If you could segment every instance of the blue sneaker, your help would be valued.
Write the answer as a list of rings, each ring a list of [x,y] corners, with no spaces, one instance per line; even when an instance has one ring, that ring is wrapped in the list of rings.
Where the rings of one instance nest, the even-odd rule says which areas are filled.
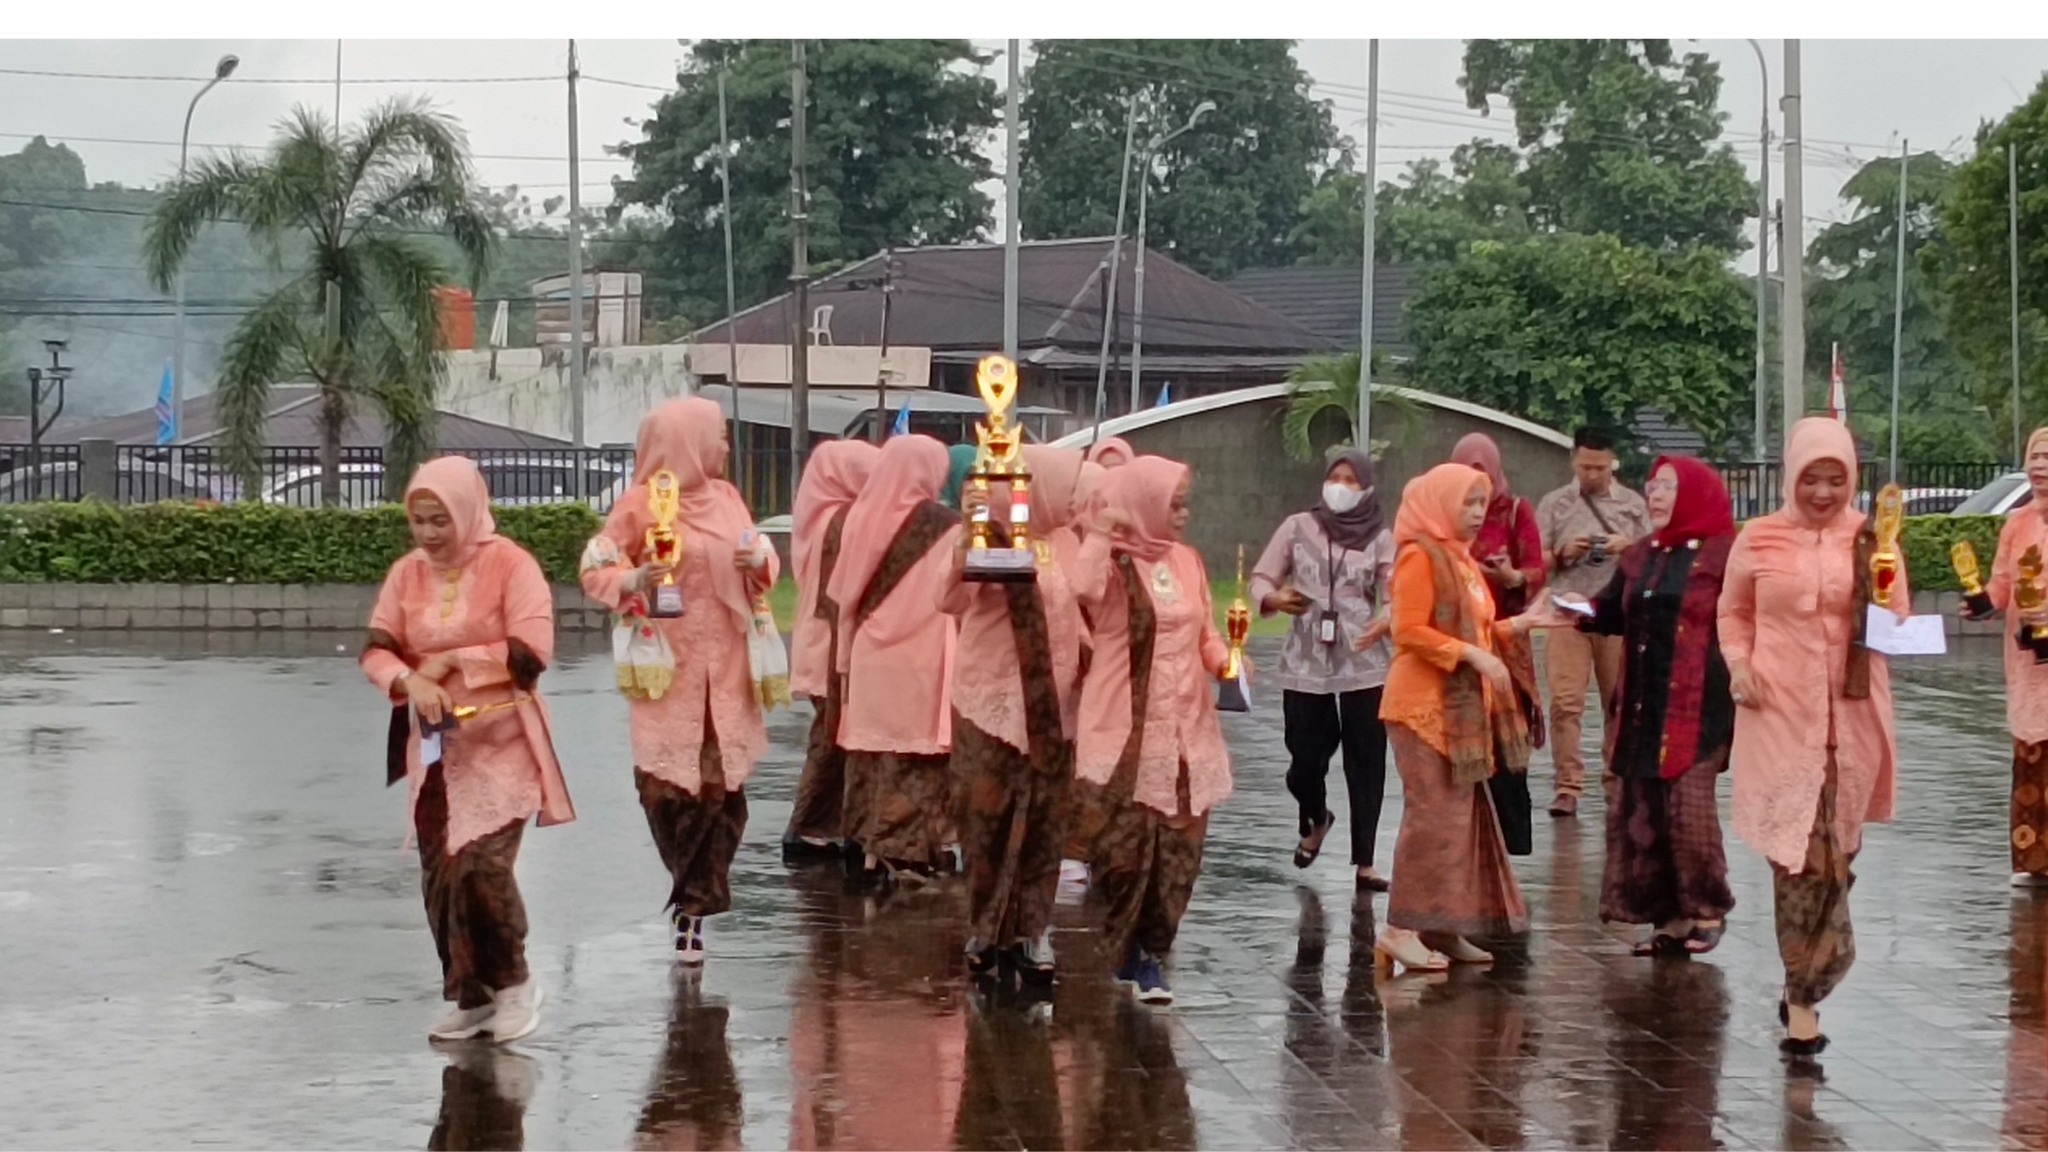
[[[1164,976],[1160,961],[1149,954],[1141,954],[1137,968],[1137,996],[1140,1001],[1147,1004],[1166,1005],[1173,1003],[1173,993]]]
[[[1113,978],[1118,985],[1136,988],[1140,983],[1141,959],[1142,953],[1134,946],[1127,954],[1125,961],[1115,970]]]

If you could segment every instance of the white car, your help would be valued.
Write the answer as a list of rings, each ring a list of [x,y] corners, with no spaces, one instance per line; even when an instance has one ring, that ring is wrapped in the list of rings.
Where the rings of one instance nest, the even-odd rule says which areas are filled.
[[[147,503],[162,500],[208,500],[225,502],[233,498],[232,482],[191,469],[177,467],[167,462],[123,457],[117,463],[115,499],[120,504]],[[78,460],[53,461],[0,474],[0,503],[23,503],[38,500],[78,501],[82,495]]]
[[[574,467],[568,460],[539,456],[493,456],[476,461],[497,507],[564,503],[573,501]],[[291,469],[265,485],[261,499],[266,503],[315,508],[321,504],[322,467],[315,465]],[[366,508],[391,500],[384,491],[384,471],[381,463],[345,462],[341,464],[341,507]],[[585,460],[586,502],[598,513],[606,513],[631,480],[624,463],[600,460]]]
[[[2011,471],[2000,476],[1964,500],[1952,510],[1951,515],[2007,515],[2031,498],[2031,488],[2023,471]]]

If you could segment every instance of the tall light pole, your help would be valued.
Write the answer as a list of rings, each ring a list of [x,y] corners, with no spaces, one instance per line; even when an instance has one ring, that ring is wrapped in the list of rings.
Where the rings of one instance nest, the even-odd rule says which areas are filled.
[[[1371,454],[1371,386],[1373,343],[1374,280],[1376,260],[1376,183],[1379,42],[1372,38],[1368,48],[1368,94],[1366,171],[1364,176],[1360,337],[1360,355],[1358,408],[1359,416],[1355,435],[1356,447]]]
[[[1020,257],[1019,184],[1020,40],[1010,39],[1007,43],[1007,85],[1005,97],[1005,198],[1003,350],[1005,357],[1015,362],[1019,354],[1019,295]]]
[[[1146,147],[1139,160],[1140,192],[1134,272],[1133,337],[1130,383],[1130,410],[1136,413],[1141,403],[1145,272],[1147,241],[1147,209],[1152,162],[1165,145],[1196,127],[1201,119],[1216,110],[1215,102],[1206,100],[1197,105],[1187,122],[1177,129],[1153,139]]]
[[[1805,413],[1803,363],[1805,339],[1803,284],[1803,186],[1800,57],[1799,40],[1787,39],[1784,43],[1784,94],[1783,98],[1785,166],[1784,231],[1785,242],[1781,257],[1784,275],[1781,321],[1782,401],[1784,412],[1784,434],[1789,437],[1790,429]]]
[[[1120,186],[1112,248],[1106,264],[1105,304],[1099,353],[1094,425],[1090,440],[1091,448],[1099,437],[1099,430],[1106,413],[1106,387],[1107,365],[1115,324],[1124,216],[1135,135],[1137,96],[1134,92],[1127,103],[1126,141],[1121,158]]]
[[[2008,189],[2010,345],[2012,389],[2011,408],[2014,468],[2024,468],[2025,462],[2022,423],[2019,299],[2018,183],[2017,178],[2016,144],[2010,141],[2007,146],[2009,185]]]
[[[572,443],[578,450],[586,446],[585,421],[585,299],[580,207],[579,121],[577,95],[579,68],[575,42],[572,38],[568,45],[567,91],[569,196],[568,241],[569,245],[571,357],[570,372]],[[579,464],[575,470],[577,496],[582,496],[583,467]]]
[[[176,444],[182,435],[182,414],[185,391],[184,355],[185,339],[185,295],[183,266],[182,261],[175,277],[175,303],[172,416],[172,443]],[[191,121],[199,100],[217,85],[232,75],[239,63],[238,57],[230,54],[221,57],[217,63],[214,77],[196,93],[189,104],[181,136],[178,185],[180,192],[185,185]]]
[[[1760,463],[1768,458],[1767,429],[1769,278],[1770,233],[1771,229],[1769,152],[1770,132],[1768,71],[1761,45],[1755,39],[1748,39],[1758,61],[1761,87],[1760,110],[1760,179],[1759,184],[1758,261],[1755,285],[1756,330],[1755,337],[1754,411],[1753,452]]]
[[[1899,432],[1903,357],[1903,318],[1905,305],[1909,160],[1908,142],[1902,138],[1896,244],[1895,299],[1891,383],[1889,483],[1897,483],[1898,477],[1900,436]]]

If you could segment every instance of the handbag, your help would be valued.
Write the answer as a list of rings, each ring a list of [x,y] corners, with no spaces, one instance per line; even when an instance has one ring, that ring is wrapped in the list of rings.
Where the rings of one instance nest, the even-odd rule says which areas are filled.
[[[758,703],[765,709],[788,706],[792,703],[787,652],[777,628],[765,594],[754,598],[748,633],[748,652],[753,692]]]

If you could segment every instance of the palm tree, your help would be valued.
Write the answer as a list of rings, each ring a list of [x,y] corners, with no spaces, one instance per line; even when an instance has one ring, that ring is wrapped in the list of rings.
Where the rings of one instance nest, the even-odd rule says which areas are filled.
[[[452,241],[474,283],[481,278],[496,244],[485,206],[475,193],[466,138],[457,123],[422,100],[398,98],[377,107],[345,133],[303,107],[281,124],[278,140],[260,157],[239,153],[203,161],[152,213],[143,241],[147,271],[160,290],[168,289],[204,225],[232,221],[248,229],[273,270],[290,277],[243,316],[228,341],[217,380],[225,462],[252,495],[260,478],[264,420],[273,383],[308,379],[319,387],[323,504],[340,503],[340,439],[353,411],[367,404],[383,415],[387,428],[385,491],[396,492],[433,449],[436,395],[443,373],[434,290],[452,281],[432,245]]]
[[[1355,438],[1359,422],[1358,393],[1360,357],[1357,351],[1339,355],[1310,358],[1288,374],[1289,401],[1282,420],[1283,444],[1290,455],[1302,461],[1313,461],[1317,455],[1311,437],[1311,426],[1323,412],[1340,411],[1353,433],[1332,449],[1348,447]],[[1390,408],[1402,418],[1412,410],[1414,402],[1401,393],[1389,391],[1383,354],[1375,352],[1374,410],[1376,414]],[[1377,460],[1391,441],[1376,438],[1369,445],[1369,453]]]

